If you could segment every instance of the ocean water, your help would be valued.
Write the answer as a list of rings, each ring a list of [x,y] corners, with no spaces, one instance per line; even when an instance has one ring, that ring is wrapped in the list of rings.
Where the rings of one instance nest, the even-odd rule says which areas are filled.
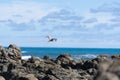
[[[28,57],[34,56],[42,58],[46,55],[47,55],[54,59],[61,54],[69,54],[75,59],[91,59],[97,57],[98,55],[105,54],[107,55],[120,54],[120,49],[108,48],[49,48],[35,47],[21,47],[22,53],[22,58],[25,59],[30,58]]]

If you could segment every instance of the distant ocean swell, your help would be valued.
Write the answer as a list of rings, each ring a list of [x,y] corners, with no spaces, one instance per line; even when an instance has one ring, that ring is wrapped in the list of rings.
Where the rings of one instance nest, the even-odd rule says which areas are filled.
[[[74,55],[72,56],[73,58],[78,60],[81,59],[90,59],[98,57],[96,56],[98,55],[86,54],[84,55]],[[26,60],[32,57],[30,56],[32,55],[27,55],[29,56],[22,56],[22,59]],[[57,56],[56,55],[56,57],[57,57]]]
[[[81,54],[77,55],[73,55],[72,53],[72,55],[70,54],[74,59],[90,59],[95,58],[99,55],[89,54],[83,54],[79,55]],[[29,55],[29,53],[32,54],[28,51],[22,51],[22,54],[25,56],[22,56],[22,59],[26,59],[25,60],[29,58],[31,58],[31,56],[35,56],[33,55],[35,54]],[[57,54],[53,56],[51,54],[47,55],[53,58],[56,58],[57,56]],[[39,55],[36,57],[41,57],[41,58],[45,56],[46,55],[43,56]],[[70,53],[66,53],[68,54]],[[62,54],[62,53],[61,52],[61,54]]]
[[[73,58],[76,59],[92,59],[97,57],[99,55],[89,54],[86,54],[82,55],[73,55]]]
[[[82,54],[80,55],[70,55],[75,59],[90,59],[95,58],[99,55],[89,54]],[[22,59],[27,59],[31,57],[31,55],[29,55],[29,51],[22,51],[22,54],[25,56],[22,56]],[[49,54],[50,57],[56,58],[57,56],[56,55],[52,56]],[[42,56],[39,55],[38,57],[42,57],[41,58],[45,56],[46,55]],[[27,52],[28,55],[26,55]],[[34,56],[33,54],[32,56]],[[68,52],[68,54],[69,54],[69,53]]]
[[[119,54],[120,53],[120,49],[106,49],[102,48],[104,49],[99,48],[101,49],[97,48],[98,49],[94,48],[38,48],[24,47],[26,48],[21,48],[22,50],[22,59],[27,59],[31,57],[32,56],[34,56],[42,58],[46,55],[47,55],[54,59],[61,54],[69,54],[75,59],[90,59],[95,58],[99,55],[104,54],[110,55],[115,54]]]

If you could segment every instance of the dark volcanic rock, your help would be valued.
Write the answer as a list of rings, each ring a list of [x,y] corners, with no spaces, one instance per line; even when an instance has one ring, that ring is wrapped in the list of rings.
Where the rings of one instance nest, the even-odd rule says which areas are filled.
[[[86,70],[92,68],[96,69],[97,68],[97,64],[93,62],[90,60],[86,61],[85,61],[82,67],[82,69]]]
[[[111,58],[113,59],[120,58],[120,54],[116,55],[112,55]]]
[[[21,59],[21,52],[20,48],[13,44],[11,44],[10,46],[9,44],[8,51],[7,52],[9,57],[16,60]]]
[[[48,60],[53,60],[48,56],[44,56],[43,59]]]
[[[70,55],[66,54],[62,54],[57,57],[55,62],[60,65],[64,68],[69,69],[70,68],[74,68],[76,64],[76,61],[74,60],[73,59]]]
[[[94,59],[88,60],[75,60],[68,54],[63,54],[59,55],[56,59],[52,59],[48,56],[44,56],[43,60],[42,58],[35,57],[33,56],[27,60],[22,60],[22,56],[20,48],[13,44],[12,44],[6,49],[4,49],[1,45],[0,48],[0,80],[120,80],[120,55],[113,55],[111,56],[101,55]]]
[[[3,57],[7,57],[7,53],[3,47],[1,45],[0,47],[0,52],[2,56]]]
[[[35,74],[29,74],[19,77],[19,79],[17,80],[39,80],[33,75]]]
[[[51,75],[47,75],[41,80],[60,80],[55,77]]]
[[[95,80],[119,80],[120,78],[120,58],[115,58],[112,60],[108,60],[110,61],[103,62],[100,64],[99,65],[98,73],[97,74],[94,79]]]

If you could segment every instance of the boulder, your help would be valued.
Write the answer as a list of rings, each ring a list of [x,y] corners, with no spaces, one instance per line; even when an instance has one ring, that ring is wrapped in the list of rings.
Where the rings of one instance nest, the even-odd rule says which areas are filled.
[[[29,58],[27,62],[29,62],[25,64],[29,64],[28,63],[35,65],[33,66],[36,67],[44,60],[42,59],[37,57],[31,56],[33,57]]]
[[[58,56],[56,60],[63,60],[64,62],[64,59],[70,61],[72,61],[74,59],[70,56],[72,55],[66,54],[62,54]]]
[[[118,76],[115,75],[115,74],[107,72],[102,72],[104,73],[100,73],[100,75],[96,75],[98,76],[93,80],[119,80]]]
[[[18,47],[14,44],[10,44],[7,51],[9,57],[12,59],[18,60],[21,59],[21,55],[22,55],[20,48]]]
[[[68,54],[61,54],[61,55],[57,57],[55,62],[60,65],[64,68],[69,69],[70,68],[74,68],[75,64],[76,66],[76,61],[72,59],[74,58],[70,57],[72,56]]]
[[[84,60],[80,60],[79,63],[78,61],[74,67],[76,67],[73,69],[78,69],[76,70],[81,69],[82,69],[84,62]]]
[[[91,68],[91,69],[86,70],[88,74],[95,76],[97,74],[97,70],[95,68]]]
[[[11,47],[11,49],[14,49],[20,52],[21,52],[20,48],[14,44],[10,44],[8,47],[8,51]]]
[[[0,52],[2,56],[3,57],[7,57],[7,53],[5,49],[1,46],[0,47]]]
[[[100,64],[99,65],[98,73],[97,74],[94,79],[95,80],[119,80],[120,78],[120,58],[117,57],[113,59],[105,62],[103,62]]]
[[[97,66],[98,64],[90,60],[86,60],[88,61],[85,61],[82,67],[83,70],[87,70],[88,69],[93,68],[97,69]]]
[[[55,80],[56,77],[56,80],[58,79],[59,80],[78,80],[80,79],[76,79],[80,77],[79,73],[75,70],[71,70],[65,69],[61,67],[57,68],[58,67],[54,68],[49,68],[47,72],[46,70],[46,74],[49,75],[53,75],[48,77],[47,75],[45,78],[47,77],[47,79],[45,80]],[[53,79],[48,79],[50,78],[55,78]],[[53,76],[55,77],[52,77]]]
[[[51,56],[44,56],[43,59],[48,60],[53,60],[49,57]]]
[[[38,57],[33,56],[27,60],[31,63],[39,63],[44,60],[42,60],[42,59]]]
[[[101,55],[94,59],[90,60],[73,60],[73,58],[68,54],[63,54],[59,55],[56,59],[52,59],[48,56],[44,56],[44,57],[42,60],[41,58],[32,56],[32,57],[26,60],[22,60],[21,57],[21,52],[20,48],[13,44],[12,44],[10,45],[9,45],[8,49],[4,49],[1,45],[0,48],[0,80],[37,80],[120,80],[120,55],[115,55],[111,56],[111,58],[105,55]]]

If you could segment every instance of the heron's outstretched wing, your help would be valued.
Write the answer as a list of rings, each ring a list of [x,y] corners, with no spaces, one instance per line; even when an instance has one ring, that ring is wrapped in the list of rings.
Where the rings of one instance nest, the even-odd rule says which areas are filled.
[[[57,38],[52,38],[49,36],[45,36],[48,38],[48,42],[58,41],[57,40]]]

